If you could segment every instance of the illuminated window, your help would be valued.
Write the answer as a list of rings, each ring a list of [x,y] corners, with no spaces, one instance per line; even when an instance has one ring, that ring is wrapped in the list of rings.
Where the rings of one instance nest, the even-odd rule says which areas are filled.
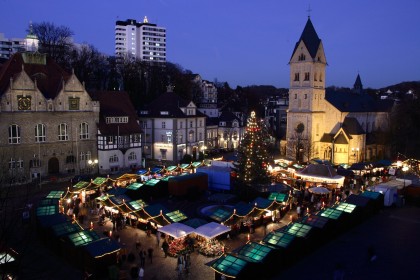
[[[68,128],[67,124],[63,123],[58,126],[58,140],[61,141],[67,141],[68,139]]]
[[[45,142],[46,140],[45,125],[43,124],[37,124],[35,127],[35,141],[38,142]]]
[[[20,127],[18,125],[14,124],[9,126],[9,144],[19,144],[20,142]]]
[[[88,126],[88,124],[86,123],[81,123],[79,129],[80,127],[80,132],[79,139],[89,139]]]

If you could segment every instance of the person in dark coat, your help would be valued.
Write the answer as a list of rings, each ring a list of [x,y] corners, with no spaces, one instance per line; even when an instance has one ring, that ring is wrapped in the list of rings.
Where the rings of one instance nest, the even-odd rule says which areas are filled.
[[[150,263],[152,263],[153,255],[153,250],[154,252],[153,248],[149,247],[148,252],[148,256],[150,260]]]
[[[165,240],[164,240],[162,244],[162,248],[164,252],[165,256],[165,258],[166,258],[168,254],[169,246],[168,242]]]

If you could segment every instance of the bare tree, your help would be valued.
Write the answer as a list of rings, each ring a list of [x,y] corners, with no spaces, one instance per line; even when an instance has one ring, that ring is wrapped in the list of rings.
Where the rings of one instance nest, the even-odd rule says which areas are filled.
[[[72,40],[72,36],[75,34],[68,27],[64,26],[57,26],[50,22],[42,22],[40,23],[34,23],[32,27],[33,28],[33,32],[39,40],[39,51],[47,54],[57,62],[57,63],[65,68],[68,68],[68,59],[70,52],[71,48],[73,45]]]

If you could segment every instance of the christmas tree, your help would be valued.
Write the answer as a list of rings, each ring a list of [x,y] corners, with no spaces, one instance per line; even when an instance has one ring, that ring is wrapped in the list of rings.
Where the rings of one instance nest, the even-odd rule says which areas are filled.
[[[258,121],[254,112],[252,112],[251,116],[248,120],[245,134],[238,149],[238,179],[247,184],[262,184],[270,182],[270,179],[268,173],[268,134],[262,121]]]

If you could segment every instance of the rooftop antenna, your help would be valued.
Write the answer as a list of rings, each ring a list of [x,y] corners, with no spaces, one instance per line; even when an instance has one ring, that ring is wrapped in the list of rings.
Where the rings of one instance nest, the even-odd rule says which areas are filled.
[[[310,6],[310,4],[309,4],[307,12],[308,12],[308,18],[310,18],[310,14],[312,10]]]

